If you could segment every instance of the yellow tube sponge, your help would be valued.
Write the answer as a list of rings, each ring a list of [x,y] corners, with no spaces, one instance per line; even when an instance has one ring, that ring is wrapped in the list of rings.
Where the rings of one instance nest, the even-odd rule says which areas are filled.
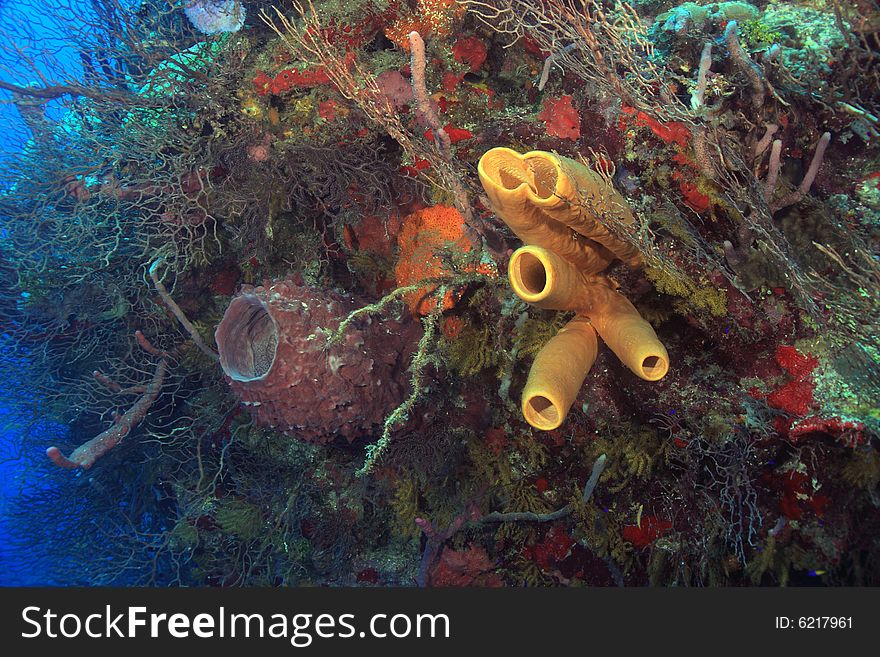
[[[508,276],[512,289],[523,301],[543,309],[582,312],[589,307],[592,302],[590,292],[592,287],[596,285],[608,286],[612,284],[608,277],[586,274],[551,250],[536,245],[528,245],[519,248],[511,255],[508,266]]]
[[[653,381],[661,379],[668,370],[669,356],[650,324],[641,317],[633,305],[621,294],[615,291],[613,283],[609,277],[585,274],[570,263],[552,252],[537,246],[524,246],[513,253],[509,261],[508,274],[512,289],[523,300],[538,307],[550,310],[574,311],[588,317],[603,340],[626,366],[643,379]]]
[[[623,197],[602,176],[577,162],[548,152],[534,151],[522,155],[506,148],[494,148],[482,156],[478,168],[481,181],[495,212],[526,245],[512,253],[507,272],[513,291],[527,303],[549,310],[573,311],[578,314],[536,356],[522,397],[522,413],[531,426],[548,431],[561,425],[597,355],[597,333],[628,368],[646,381],[660,380],[669,370],[669,355],[649,323],[642,318],[629,300],[617,291],[617,284],[602,272],[617,258],[632,266],[641,266],[642,259],[636,247],[615,237],[602,224],[603,217],[629,224],[635,220]]]
[[[553,430],[561,425],[576,397],[597,355],[598,345],[595,331],[586,317],[577,316],[565,325],[541,350],[533,363],[522,397],[522,413],[530,425],[543,430]]]
[[[595,329],[602,339],[621,361],[632,371],[644,380],[655,381],[662,379],[669,370],[669,357],[667,351],[648,322],[641,317],[637,310],[626,297],[618,292],[605,288],[605,294],[597,296],[591,309],[587,313]]]
[[[508,148],[494,148],[483,155],[478,165],[478,174],[494,210],[523,242],[544,247],[557,253],[588,273],[597,273],[605,269],[615,257],[634,267],[643,263],[636,247],[613,236],[601,223],[603,217],[612,217],[624,224],[632,224],[634,218],[624,198],[599,174],[576,161],[547,152],[533,151],[522,155]]]

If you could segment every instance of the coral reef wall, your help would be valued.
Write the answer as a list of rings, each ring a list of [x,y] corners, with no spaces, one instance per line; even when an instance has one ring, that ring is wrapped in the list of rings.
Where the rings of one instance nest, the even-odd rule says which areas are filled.
[[[4,4],[0,51],[0,361],[8,490],[2,522],[17,581],[52,584],[450,586],[676,586],[877,585],[880,581],[880,91],[877,0],[760,0],[753,2],[570,0],[276,0],[18,1]],[[603,337],[597,298],[633,318],[650,352]],[[543,402],[563,389],[553,421],[538,429],[523,418],[523,399]],[[537,297],[566,278],[571,303],[542,305]],[[529,206],[499,204],[499,191],[529,188]],[[552,227],[553,244],[533,245],[535,226]],[[496,188],[485,186],[486,153],[495,163]],[[535,396],[529,393],[529,372],[546,373]],[[510,164],[524,153],[540,153],[528,167]]]

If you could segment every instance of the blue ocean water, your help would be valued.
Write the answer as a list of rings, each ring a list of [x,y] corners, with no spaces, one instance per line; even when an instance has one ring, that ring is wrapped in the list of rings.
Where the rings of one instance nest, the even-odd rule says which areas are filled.
[[[56,473],[46,467],[45,450],[40,448],[40,444],[64,443],[68,433],[64,426],[38,421],[32,424],[32,419],[21,415],[17,406],[19,399],[5,395],[0,398],[0,574],[0,586],[36,586],[72,584],[75,580],[66,580],[58,574],[64,570],[56,568],[57,562],[53,563],[53,541],[63,541],[64,537],[51,531],[34,532],[41,524],[39,516],[27,509],[31,501],[39,497],[49,500],[62,493],[69,484],[69,477],[58,477]]]
[[[17,351],[18,361],[11,362],[4,357],[3,373],[6,377],[0,390],[0,585],[14,586],[63,585],[78,583],[76,575],[62,566],[64,545],[65,538],[42,523],[36,506],[29,510],[27,506],[40,499],[49,504],[70,489],[71,474],[46,467],[45,447],[54,444],[68,444],[69,434],[67,427],[47,421],[32,411],[41,405],[26,380],[29,364]],[[93,5],[87,0],[49,0],[42,2],[27,0],[4,0],[0,5],[0,24],[4,28],[6,47],[0,49],[0,81],[18,80],[18,75],[25,74],[36,77],[36,73],[75,79],[83,69],[67,35],[58,31],[56,23],[48,18],[57,12],[63,15],[90,15]],[[11,93],[0,89],[0,168],[23,149],[31,135],[15,106],[10,101]],[[33,68],[24,66],[23,61],[9,47],[15,37],[54,53],[51,70],[38,59],[32,60]],[[59,121],[66,112],[59,101],[51,101],[45,104],[46,117]],[[9,351],[9,334],[0,332],[0,354]],[[0,185],[8,182],[5,175]]]
[[[17,36],[26,36],[27,40],[55,53],[53,72],[57,75],[59,66],[72,80],[82,73],[82,67],[75,51],[71,46],[68,36],[58,32],[54,23],[47,19],[53,12],[90,14],[92,4],[86,0],[48,0],[44,2],[34,2],[30,0],[7,0],[0,4],[0,25],[4,26],[8,41]],[[0,163],[23,147],[30,135],[16,108],[9,101],[11,93],[0,89],[0,123],[4,128],[0,133]],[[24,67],[21,59],[5,47],[0,54],[0,81],[17,80],[19,74],[25,73],[36,79],[33,69]],[[65,111],[57,100],[46,103],[46,116],[54,120],[60,119]],[[46,75],[50,73],[45,64],[36,59],[32,62],[37,70]]]

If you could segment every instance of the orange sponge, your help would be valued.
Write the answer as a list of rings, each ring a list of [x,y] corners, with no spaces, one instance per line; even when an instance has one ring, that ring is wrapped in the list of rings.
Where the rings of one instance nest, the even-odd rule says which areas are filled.
[[[403,221],[403,225],[398,235],[399,256],[395,271],[397,285],[401,287],[414,284],[420,281],[453,273],[438,254],[444,247],[456,253],[469,252],[472,247],[464,232],[464,220],[455,208],[443,205],[435,205],[410,214]],[[404,298],[414,315],[426,315],[436,306],[431,296],[435,286],[428,285]],[[445,296],[442,302],[444,310],[453,308],[456,296],[450,291]]]

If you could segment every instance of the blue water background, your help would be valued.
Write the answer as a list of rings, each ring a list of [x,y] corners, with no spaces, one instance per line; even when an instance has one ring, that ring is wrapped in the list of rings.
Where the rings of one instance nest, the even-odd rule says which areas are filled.
[[[45,451],[49,445],[69,445],[71,441],[67,428],[34,415],[34,392],[28,388],[27,373],[30,366],[25,357],[10,360],[8,335],[0,334],[0,354],[6,379],[0,382],[0,586],[84,584],[73,568],[65,569],[63,562],[69,552],[64,529],[41,514],[33,500],[40,500],[46,504],[71,497],[62,487],[75,485],[82,476],[55,468],[46,458]],[[69,15],[75,11],[86,17],[92,12],[89,0],[0,0],[0,25],[5,33],[27,48],[34,44],[53,53],[53,66],[35,59],[36,68],[54,82],[77,79],[82,71],[77,51],[70,45],[70,35],[60,31],[51,18],[54,14]],[[31,136],[11,100],[13,94],[0,90],[0,168],[22,151]],[[0,50],[0,80],[18,85],[37,81],[37,76],[22,60],[5,50]],[[63,102],[53,101],[46,104],[46,116],[58,121],[64,114]],[[66,509],[74,523],[77,508]]]

